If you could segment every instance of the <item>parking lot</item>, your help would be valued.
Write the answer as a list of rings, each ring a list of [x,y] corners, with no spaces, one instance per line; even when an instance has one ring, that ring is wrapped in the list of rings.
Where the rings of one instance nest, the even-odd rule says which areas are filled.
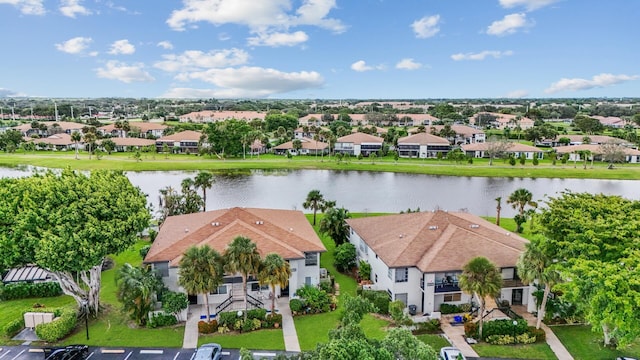
[[[182,349],[160,349],[128,348],[95,348],[91,347],[89,356],[86,359],[97,360],[190,360],[194,353],[194,350]],[[44,360],[44,355],[43,350],[35,347],[21,346],[11,346],[7,347],[0,347],[0,360]],[[223,359],[239,359],[239,354],[238,350],[223,350]],[[257,358],[268,357],[273,357],[277,354],[270,352],[260,352],[256,351],[253,355]]]

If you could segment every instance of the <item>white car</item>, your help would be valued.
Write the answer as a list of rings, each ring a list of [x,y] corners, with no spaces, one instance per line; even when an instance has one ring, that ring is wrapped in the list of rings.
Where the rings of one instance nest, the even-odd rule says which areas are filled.
[[[466,359],[459,349],[454,347],[444,347],[440,349],[440,358],[443,360],[466,360]]]

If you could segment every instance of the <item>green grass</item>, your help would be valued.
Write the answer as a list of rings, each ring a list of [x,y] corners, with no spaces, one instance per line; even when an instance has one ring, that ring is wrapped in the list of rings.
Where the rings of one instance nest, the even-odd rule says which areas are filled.
[[[604,347],[602,335],[592,332],[590,326],[551,326],[552,330],[576,360],[597,360],[614,359],[619,356],[624,356],[637,358],[640,357],[640,342],[637,341],[633,344],[625,348],[619,349],[615,349]]]
[[[366,336],[369,338],[381,340],[386,336],[386,331],[388,326],[390,322],[384,319],[374,316],[368,313],[363,319],[360,324]]]
[[[373,163],[368,159],[358,160],[353,158],[347,162],[337,163],[334,158],[326,157],[322,160],[313,156],[299,156],[289,159],[282,156],[270,155],[243,159],[237,158],[223,160],[215,158],[181,154],[165,156],[164,154],[143,154],[141,161],[136,161],[130,153],[116,153],[104,156],[99,160],[94,157],[90,160],[86,152],[82,152],[79,159],[75,161],[73,152],[51,152],[41,151],[25,153],[21,151],[11,154],[0,154],[0,166],[12,167],[26,165],[54,168],[62,168],[69,167],[82,170],[103,169],[111,169],[127,171],[152,171],[203,170],[226,171],[247,170],[317,169],[391,172],[456,176],[554,178],[634,179],[640,178],[640,165],[632,164],[620,164],[613,170],[608,170],[606,163],[596,163],[592,169],[589,163],[587,170],[582,168],[581,163],[574,167],[573,163],[562,165],[558,162],[555,166],[548,160],[542,160],[537,167],[529,159],[524,166],[519,165],[511,166],[501,160],[494,161],[492,166],[488,165],[488,159],[474,159],[472,164],[462,163],[456,164],[446,160],[424,159],[401,159],[397,162],[389,156],[376,159]]]
[[[423,334],[415,336],[425,344],[430,345],[437,353],[443,347],[451,346],[451,344],[442,336],[434,334]]]
[[[477,352],[480,357],[512,358],[515,359],[530,359],[553,360],[557,359],[555,355],[546,343],[538,343],[526,345],[492,345],[483,343],[481,344],[472,345],[473,349]]]
[[[6,301],[0,301],[0,329],[4,329],[6,325],[10,322],[20,318],[24,312],[32,308],[35,303],[43,304],[47,308],[52,308],[69,306],[75,303],[72,297],[64,295],[63,296],[44,298],[35,298],[21,299]],[[5,344],[11,344],[11,339],[4,336],[0,336],[0,343]]]
[[[319,314],[299,316],[294,317],[294,321],[298,337],[301,350],[310,350],[315,349],[317,343],[325,343],[329,340],[328,335],[329,331],[336,328],[339,322],[339,318],[340,310],[337,311]]]
[[[198,345],[213,342],[218,343],[224,348],[232,348],[236,349],[243,348],[247,348],[265,350],[283,350],[285,349],[282,329],[270,329],[266,330],[263,330],[239,334],[222,334],[200,335],[198,341]]]

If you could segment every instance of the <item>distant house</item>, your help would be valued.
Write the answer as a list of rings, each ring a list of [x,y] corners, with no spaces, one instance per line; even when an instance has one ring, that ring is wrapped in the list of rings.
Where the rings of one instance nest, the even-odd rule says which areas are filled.
[[[536,309],[532,294],[535,289],[522,283],[516,271],[516,264],[528,241],[517,234],[513,234],[477,216],[462,212],[434,211],[360,218],[346,220],[351,229],[350,242],[356,247],[358,259],[367,262],[371,267],[371,289],[385,291],[389,294],[390,300],[399,300],[408,306],[414,304],[419,312],[429,314],[440,311],[441,304],[459,304],[468,303],[472,300],[471,296],[461,291],[458,281],[464,266],[472,259],[479,256],[486,257],[501,270],[503,281],[500,298],[514,305],[527,305],[530,311]]]
[[[490,112],[479,112],[470,119],[470,123],[477,125],[477,121],[480,116],[490,116],[496,119],[490,124],[495,128],[503,130],[507,128],[511,129],[515,129],[519,126],[521,130],[525,130],[534,127],[535,122],[531,119],[526,117],[521,116],[512,114],[506,114]]]
[[[486,141],[486,137],[484,131],[470,126],[462,125],[451,125],[451,128],[456,134],[452,144],[456,145],[478,143],[482,143]],[[432,133],[432,128],[437,136],[444,127],[444,125],[432,125],[426,127],[426,132]]]
[[[180,122],[208,123],[217,122],[233,119],[246,121],[250,121],[255,119],[264,120],[266,115],[266,112],[246,111],[216,111],[206,110],[204,111],[192,112],[179,117]]]
[[[39,123],[47,126],[47,130],[33,129],[31,123],[27,123],[17,126],[10,128],[14,130],[20,131],[23,136],[27,137],[31,137],[32,135],[45,136],[53,135],[61,133],[70,134],[74,132],[74,131],[81,132],[83,128],[87,126],[86,124],[71,122],[59,121],[57,122],[45,121]]]
[[[385,136],[388,132],[388,129],[381,127],[370,125],[366,125],[362,126],[363,129],[372,130],[375,128],[375,135],[381,137]],[[350,132],[355,133],[359,131],[358,128],[353,128]]]
[[[31,138],[27,140],[34,143],[38,149],[44,150],[48,149],[64,151],[68,150],[75,149],[76,143],[71,139],[71,135],[64,133],[60,133],[58,134],[52,135],[45,138]],[[79,142],[77,147],[81,148],[84,146],[84,142]]]
[[[565,154],[569,154],[569,161],[583,161],[583,154],[587,154],[587,160],[602,161],[603,159],[604,151],[601,144],[580,144],[582,145],[564,146],[553,147],[557,155],[562,156]],[[634,149],[618,144],[620,151],[624,153],[625,162],[630,163],[640,163],[640,150]]]
[[[306,132],[304,128],[305,127],[299,127],[294,130],[294,139],[311,138],[312,140],[315,135],[315,129],[311,126],[310,125]],[[323,131],[330,131],[330,129],[326,127],[321,127],[322,132]],[[320,139],[323,140],[325,139]]]
[[[361,154],[364,156],[368,156],[372,153],[376,153],[382,150],[384,139],[379,137],[359,132],[338,138],[333,149],[337,153],[348,154],[353,156],[357,156]]]
[[[436,158],[438,153],[447,154],[451,147],[450,143],[447,139],[437,136],[425,133],[420,133],[408,136],[398,139],[397,149],[399,157]]]
[[[162,225],[157,236],[144,260],[145,264],[151,264],[161,275],[164,283],[170,290],[185,292],[178,284],[180,259],[189,247],[207,245],[222,254],[230,243],[238,236],[246,237],[256,244],[259,253],[263,257],[270,253],[277,253],[290,263],[291,271],[288,287],[277,288],[275,296],[288,296],[304,285],[318,285],[320,280],[320,253],[327,251],[305,216],[301,211],[234,207],[236,208],[225,209],[168,217]],[[209,297],[210,304],[234,303],[241,300],[243,296],[242,282],[239,274],[225,274],[224,281]],[[252,304],[260,306],[261,300],[266,300],[268,290],[262,288],[254,276],[249,278],[247,290],[252,299]],[[190,296],[191,303],[203,304],[204,296]]]
[[[628,122],[625,120],[619,117],[611,116],[606,117],[604,116],[591,116],[591,118],[593,118],[597,120],[603,125],[608,127],[617,128],[624,128],[627,123],[629,123],[633,124],[632,122]]]
[[[504,152],[518,158],[522,155],[527,159],[533,160],[534,158],[542,159],[544,155],[544,151],[536,147],[514,142],[512,142],[510,147]],[[466,144],[461,146],[462,151],[466,153],[469,156],[477,158],[482,158],[489,157],[488,151],[491,144],[486,142],[484,143]]]
[[[129,138],[116,137],[112,138],[109,138],[109,140],[113,141],[115,145],[115,152],[125,152],[129,151],[138,150],[148,146],[155,146],[156,142],[155,140],[146,139],[138,138]],[[103,140],[97,142],[101,145]]]
[[[266,153],[268,149],[266,145],[260,140],[254,140],[250,147],[250,154],[253,155],[258,155]]]
[[[329,145],[326,143],[308,138],[304,138],[300,139],[295,139],[300,141],[302,146],[300,149],[294,149],[294,140],[281,144],[272,148],[275,155],[285,155],[289,153],[293,155],[306,155],[327,154],[329,151]]]
[[[168,126],[162,124],[147,122],[129,122],[130,129],[129,133],[134,131],[139,131],[139,138],[147,138],[152,135],[154,138],[161,137],[164,131]],[[128,132],[120,128],[116,128],[115,123],[113,123],[108,125],[100,127],[97,129],[103,136],[108,135],[114,137],[129,137]]]
[[[569,143],[565,145],[573,146],[585,144],[585,141],[588,137],[588,144],[597,145],[607,143],[616,143],[628,147],[635,147],[634,144],[622,139],[604,135],[577,135],[574,134],[570,135],[559,135],[552,139],[544,139],[539,142],[543,145],[554,147],[559,146],[564,146],[565,144],[560,142],[560,139],[565,138],[569,139]]]
[[[159,138],[155,141],[156,147],[158,152],[162,152],[165,144],[169,147],[170,151],[181,153],[199,153],[199,143],[203,134],[200,132],[188,130]]]

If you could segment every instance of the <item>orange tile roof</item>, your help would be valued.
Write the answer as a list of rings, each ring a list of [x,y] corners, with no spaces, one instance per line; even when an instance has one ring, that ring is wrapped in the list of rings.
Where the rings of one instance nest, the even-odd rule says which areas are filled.
[[[206,244],[222,254],[230,242],[238,236],[244,236],[250,238],[257,246],[261,256],[274,252],[279,254],[285,259],[303,259],[305,252],[324,252],[326,249],[306,218],[301,211],[235,207],[231,208],[191,214],[168,217],[163,224],[144,261],[147,263],[169,261],[171,266],[178,266],[182,254],[191,246],[201,246]]]
[[[435,144],[450,145],[449,141],[447,139],[434,135],[426,133],[418,133],[414,135],[411,135],[398,139],[398,144],[413,144],[415,143],[423,145],[431,144]]]
[[[384,139],[376,136],[363,133],[357,132],[352,134],[341,137],[337,139],[337,142],[342,143],[352,143],[356,144],[367,143],[383,143]]]
[[[185,141],[199,141],[203,133],[199,132],[190,130],[180,132],[170,135],[162,137],[156,140],[160,142]]]
[[[543,152],[543,150],[533,146],[528,145],[515,142],[511,142],[512,145],[505,151],[510,152]],[[489,147],[490,143],[484,142],[486,143],[478,143],[466,144],[460,146],[465,151],[486,151]]]
[[[559,154],[572,153],[582,151],[589,151],[594,154],[603,154],[604,152],[601,144],[580,144],[582,145],[560,146],[552,148]],[[620,144],[617,144],[622,152],[626,155],[636,156],[640,154],[639,150],[626,147]]]
[[[64,133],[58,133],[60,134],[55,134],[45,138],[34,138],[29,140],[33,142],[37,145],[37,144],[41,143],[56,145],[68,146],[74,144],[76,143],[71,140],[71,135]]]
[[[316,150],[321,150],[326,149],[329,145],[326,143],[306,138],[302,138],[298,140],[300,140],[303,149]],[[293,140],[288,142],[287,142],[274,147],[273,149],[280,150],[293,149]]]
[[[498,267],[513,267],[528,241],[517,234],[513,234],[477,216],[462,212],[435,211],[394,215],[370,217],[346,220],[350,226],[388,267],[416,267],[423,272],[437,272],[459,270],[474,257],[483,256],[489,259]]]
[[[145,132],[153,130],[163,130],[167,128],[167,126],[162,124],[155,123],[149,122],[129,122],[130,128],[134,128],[135,127],[140,129],[140,131]],[[120,130],[115,128],[115,122],[98,128],[100,130],[108,132],[111,132],[115,130]]]

